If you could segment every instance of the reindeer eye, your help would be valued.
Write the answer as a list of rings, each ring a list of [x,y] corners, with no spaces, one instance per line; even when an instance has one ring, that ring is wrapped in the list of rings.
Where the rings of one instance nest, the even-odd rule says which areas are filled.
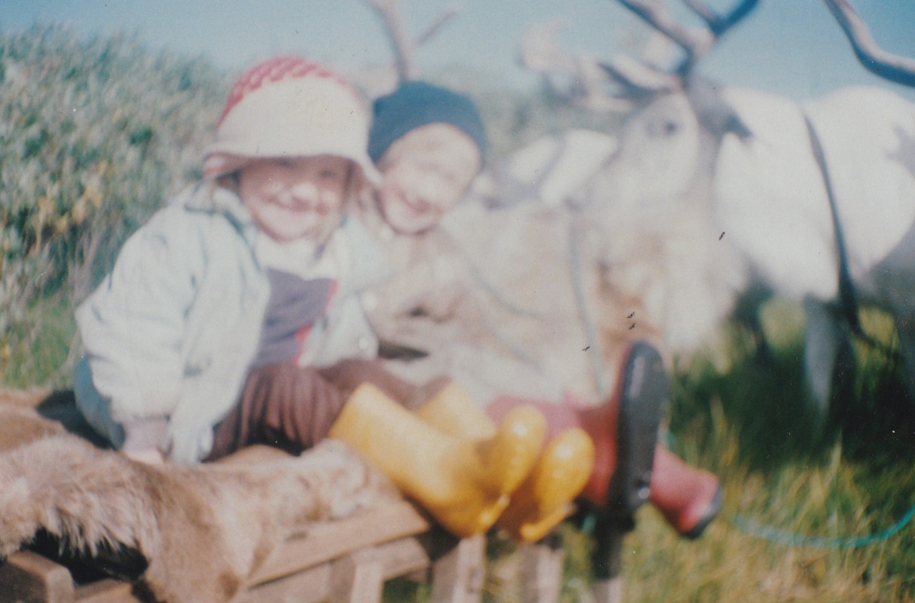
[[[668,117],[655,120],[648,123],[647,128],[648,135],[652,137],[669,137],[678,132],[680,125],[678,121]]]

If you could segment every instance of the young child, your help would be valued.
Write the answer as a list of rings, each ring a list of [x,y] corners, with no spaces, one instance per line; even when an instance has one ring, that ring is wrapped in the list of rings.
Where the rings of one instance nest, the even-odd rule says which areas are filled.
[[[273,378],[290,383],[297,369],[345,357],[374,355],[356,294],[379,275],[370,242],[357,221],[342,221],[344,201],[368,181],[378,181],[377,173],[365,151],[369,118],[357,93],[335,74],[301,57],[281,57],[255,65],[240,78],[231,91],[212,142],[204,152],[204,179],[187,189],[157,213],[126,242],[111,273],[75,313],[87,354],[76,372],[75,388],[79,407],[93,427],[130,456],[153,460],[164,456],[183,463],[199,462],[214,453],[214,429],[243,395],[241,405]],[[247,426],[236,425],[237,433],[216,434],[220,454],[232,448],[231,438],[245,440]],[[315,410],[325,423],[340,409]]]
[[[422,82],[409,82],[376,102],[368,152],[384,176],[384,184],[360,204],[361,216],[391,261],[396,275],[362,294],[363,306],[380,341],[379,351],[387,369],[415,384],[427,383],[437,375],[462,376],[461,385],[470,385],[481,372],[466,374],[455,351],[465,349],[475,368],[490,366],[532,391],[551,391],[553,377],[499,353],[499,341],[494,342],[492,318],[478,301],[489,296],[440,221],[458,204],[481,169],[487,151],[483,123],[473,103],[461,94]],[[536,471],[512,501],[502,523],[521,540],[535,540],[561,520],[568,508],[566,503],[587,485],[584,495],[598,507],[625,506],[629,510],[643,500],[651,478],[651,498],[681,535],[697,536],[718,511],[718,484],[713,475],[688,467],[662,447],[654,448],[661,407],[667,395],[662,359],[651,345],[640,343],[621,351],[615,395],[602,406],[585,410],[569,405],[537,404],[547,417],[554,450],[546,450]],[[488,418],[452,383],[418,413],[444,431],[489,434]],[[496,399],[488,414],[501,417],[508,409],[531,401],[530,394],[523,399],[501,396],[477,400],[482,407]],[[594,449],[581,444],[581,429],[597,448],[598,458],[592,469],[588,464]],[[587,466],[585,480],[555,480],[555,475],[573,475]],[[501,315],[514,313],[511,307],[501,307]],[[558,436],[571,438],[563,445]],[[448,379],[437,379],[438,387]]]
[[[368,116],[359,97],[341,78],[326,69],[299,57],[281,57],[258,64],[242,75],[230,93],[213,141],[204,154],[204,178],[156,214],[125,243],[112,272],[76,312],[86,354],[75,375],[76,402],[91,425],[125,453],[139,461],[192,463],[216,459],[250,443],[266,443],[298,453],[333,432],[356,442],[382,442],[375,448],[361,448],[408,493],[421,502],[444,525],[462,536],[486,530],[530,471],[546,429],[540,412],[524,407],[503,422],[482,447],[479,442],[438,432],[401,406],[388,404],[372,387],[353,388],[334,380],[341,367],[323,369],[341,360],[374,357],[377,348],[357,296],[366,286],[386,276],[378,252],[358,221],[342,217],[346,200],[365,182],[379,180],[367,152]]]
[[[412,362],[388,363],[387,367],[410,382],[419,383],[449,371],[443,354],[422,356],[432,346],[442,351],[451,344],[467,340],[469,334],[448,332],[447,326],[455,322],[465,327],[476,324],[473,304],[468,295],[469,274],[465,274],[459,248],[439,223],[465,195],[472,181],[482,169],[487,147],[484,126],[474,103],[467,97],[424,82],[406,82],[390,95],[377,99],[374,104],[374,119],[370,135],[369,154],[384,173],[383,184],[360,199],[359,214],[390,263],[392,276],[362,295],[363,306],[380,341],[382,358],[409,358]]]

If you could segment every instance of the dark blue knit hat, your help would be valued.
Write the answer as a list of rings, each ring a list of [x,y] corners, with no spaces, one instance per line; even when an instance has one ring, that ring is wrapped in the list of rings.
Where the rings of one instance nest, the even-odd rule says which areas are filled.
[[[456,127],[468,135],[478,146],[482,158],[486,157],[487,145],[484,125],[476,106],[470,98],[450,90],[421,81],[413,81],[401,84],[395,91],[388,95],[376,99],[373,105],[374,117],[369,136],[368,152],[373,161],[377,162],[387,149],[397,140],[412,130],[425,125],[435,123],[446,123]]]

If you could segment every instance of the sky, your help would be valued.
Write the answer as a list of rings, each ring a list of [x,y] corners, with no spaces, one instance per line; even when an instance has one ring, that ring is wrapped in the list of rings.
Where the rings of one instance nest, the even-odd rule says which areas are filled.
[[[151,48],[204,57],[223,67],[241,70],[250,63],[280,53],[304,54],[336,64],[376,67],[393,59],[381,23],[362,0],[0,0],[0,33],[19,32],[37,22],[70,24],[80,35],[90,36],[116,31],[135,33]],[[517,64],[518,42],[527,26],[559,16],[568,24],[558,39],[566,50],[585,50],[597,57],[609,57],[642,37],[631,32],[646,31],[639,21],[611,0],[401,0],[411,31],[420,32],[448,7],[461,8],[461,13],[422,50],[416,62],[421,74],[462,67],[517,88],[533,87],[539,79]],[[915,100],[914,91],[881,80],[865,71],[857,62],[841,30],[821,0],[765,0],[749,18],[731,31],[702,63],[699,71],[725,84],[750,86],[804,101],[845,85],[867,83],[890,87]],[[915,58],[915,0],[854,0],[855,6],[868,23],[875,38],[887,50]],[[711,0],[713,7],[727,8],[737,0]]]

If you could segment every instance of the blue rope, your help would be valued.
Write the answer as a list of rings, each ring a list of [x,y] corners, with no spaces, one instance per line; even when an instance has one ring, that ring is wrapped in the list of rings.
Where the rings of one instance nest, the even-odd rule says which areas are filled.
[[[796,547],[804,547],[826,549],[843,549],[864,547],[884,541],[895,535],[907,525],[915,516],[915,505],[898,522],[889,528],[872,534],[856,537],[814,537],[801,535],[767,525],[761,524],[737,514],[731,520],[732,525],[749,535],[771,542]]]

